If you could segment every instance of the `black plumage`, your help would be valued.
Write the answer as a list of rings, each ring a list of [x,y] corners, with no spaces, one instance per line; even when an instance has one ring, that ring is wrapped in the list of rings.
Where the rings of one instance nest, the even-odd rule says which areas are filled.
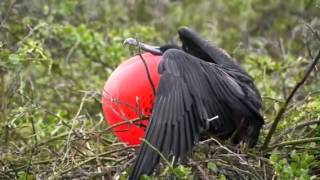
[[[178,31],[182,44],[182,49],[175,46],[164,46],[160,48],[162,54],[162,58],[158,70],[161,75],[151,118],[148,126],[146,130],[144,139],[161,152],[166,158],[170,158],[174,157],[176,162],[190,152],[199,139],[202,133],[207,132],[216,136],[224,139],[232,137],[233,143],[245,142],[251,147],[255,145],[258,139],[259,133],[264,121],[259,111],[261,107],[261,97],[251,78],[234,60],[234,59],[223,50],[209,43],[191,30],[187,28],[182,28]],[[160,160],[160,155],[149,146],[148,143],[142,143],[135,161],[130,179],[138,179],[143,174],[150,175]]]

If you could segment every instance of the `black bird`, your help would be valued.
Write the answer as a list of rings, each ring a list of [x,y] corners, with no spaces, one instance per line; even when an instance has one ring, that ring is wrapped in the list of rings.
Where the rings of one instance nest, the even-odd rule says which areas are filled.
[[[253,147],[256,143],[262,126],[265,123],[259,111],[261,107],[261,97],[252,79],[235,61],[230,55],[223,50],[213,45],[188,28],[184,27],[179,29],[178,33],[182,42],[182,47],[171,45],[167,45],[160,47],[151,46],[138,42],[134,38],[129,38],[123,43],[140,47],[144,50],[156,54],[161,54],[162,58],[158,68],[160,75],[160,81],[156,93],[155,102],[149,124],[146,130],[144,138],[148,143],[142,143],[135,161],[131,175],[129,179],[135,180],[140,178],[143,174],[150,175],[153,171],[160,160],[160,156],[150,145],[150,144],[160,152],[167,158],[174,158],[174,162],[178,162],[190,152],[203,133],[210,133],[221,139],[226,139],[230,138],[233,143],[245,142],[249,147]]]

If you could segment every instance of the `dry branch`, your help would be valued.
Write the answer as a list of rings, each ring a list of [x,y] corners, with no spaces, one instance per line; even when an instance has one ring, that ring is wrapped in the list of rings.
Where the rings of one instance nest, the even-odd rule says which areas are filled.
[[[152,89],[153,94],[155,97],[156,92],[154,84],[151,78],[150,72],[147,64],[145,60],[142,55],[141,50],[140,41],[138,41],[138,47],[139,53],[138,53],[145,67],[148,80]]]
[[[269,151],[275,149],[275,148],[280,147],[291,145],[296,145],[308,143],[313,142],[318,142],[320,141],[320,137],[315,137],[311,138],[301,139],[296,140],[281,142],[283,143],[276,144],[267,149]]]
[[[275,131],[279,122],[280,122],[281,118],[290,102],[297,91],[304,83],[307,79],[311,73],[315,68],[320,59],[320,50],[319,50],[317,55],[311,64],[308,68],[305,74],[301,80],[297,83],[293,89],[290,94],[281,108],[272,124],[272,125],[269,131],[262,147],[263,150],[267,149],[268,146],[270,142],[271,138]]]
[[[294,131],[302,128],[308,126],[316,124],[320,124],[320,120],[315,120],[311,121],[307,121],[297,124],[297,125],[286,130],[278,136],[276,140],[273,141],[273,143],[276,143],[281,140],[281,138],[290,133],[294,132]]]

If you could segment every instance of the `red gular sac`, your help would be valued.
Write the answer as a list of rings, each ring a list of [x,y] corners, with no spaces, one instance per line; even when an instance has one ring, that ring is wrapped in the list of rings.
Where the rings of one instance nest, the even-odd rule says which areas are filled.
[[[148,70],[155,89],[157,89],[160,77],[158,71],[158,65],[159,65],[161,56],[146,53],[141,55],[146,63],[148,68],[147,69],[139,55],[132,57],[121,64],[111,75],[105,85],[102,94],[102,104],[104,116],[109,127],[116,126],[111,129],[120,141],[129,145],[136,145],[141,143],[141,138],[143,138],[145,129],[148,123],[148,119],[136,121],[132,123],[130,121],[151,115],[154,101],[154,93],[149,78],[148,80],[147,70]],[[121,125],[117,125],[123,122],[127,122]]]

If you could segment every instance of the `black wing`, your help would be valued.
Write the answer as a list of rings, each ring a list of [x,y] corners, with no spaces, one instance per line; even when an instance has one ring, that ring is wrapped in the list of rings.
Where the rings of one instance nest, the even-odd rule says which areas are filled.
[[[200,133],[210,128],[214,127],[218,132],[234,131],[235,126],[231,118],[233,111],[248,119],[258,119],[263,122],[257,108],[248,101],[246,101],[244,93],[242,89],[232,77],[226,73],[224,68],[216,64],[205,62],[198,58],[188,54],[180,50],[170,49],[165,52],[159,67],[159,72],[161,76],[158,88],[156,95],[156,99],[151,118],[144,137],[149,143],[160,151],[166,158],[173,157],[178,160],[191,150],[199,138]],[[146,143],[142,143],[131,175],[131,179],[138,179],[143,174],[150,174],[158,163],[160,159],[159,154],[151,148]]]
[[[182,43],[182,47],[184,51],[205,61],[215,63],[220,65],[228,70],[229,75],[233,77],[238,83],[241,87],[245,89],[244,91],[247,95],[247,99],[251,101],[256,106],[260,109],[262,100],[259,92],[253,82],[253,80],[250,75],[247,74],[226,51],[214,45],[208,41],[200,37],[198,34],[187,27],[181,27],[178,32]]]
[[[239,71],[244,74],[247,74],[232,58],[227,52],[220,48],[219,48],[208,41],[200,37],[198,34],[187,27],[183,27],[179,29],[178,33],[182,42],[182,48],[188,53],[200,58],[201,59],[210,62],[222,65],[226,68],[235,69]]]

